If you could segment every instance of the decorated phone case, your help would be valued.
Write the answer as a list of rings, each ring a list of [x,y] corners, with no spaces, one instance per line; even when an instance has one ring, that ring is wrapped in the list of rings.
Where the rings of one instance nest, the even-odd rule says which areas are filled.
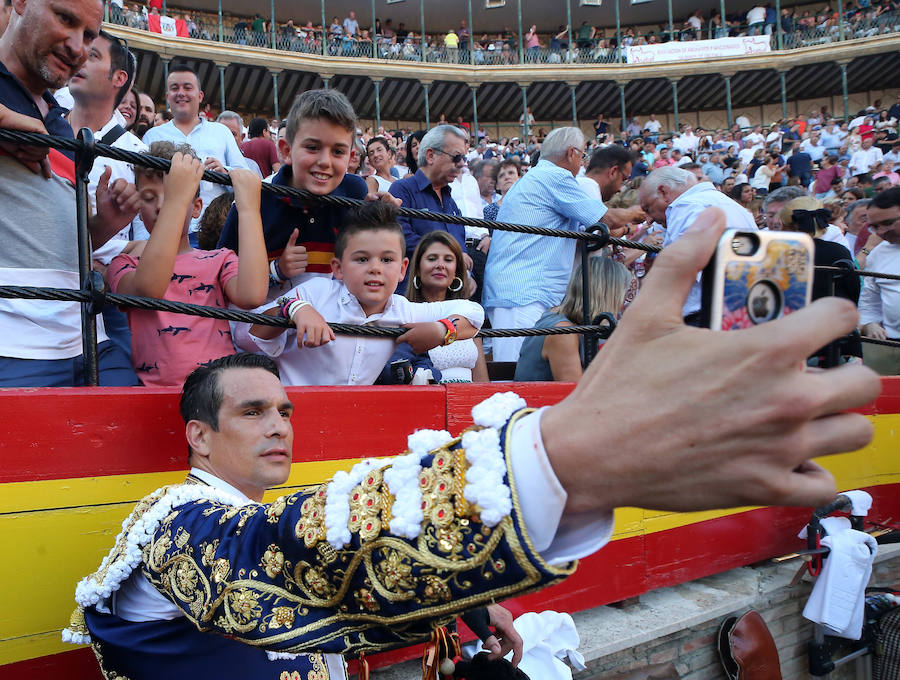
[[[703,274],[701,311],[703,324],[713,330],[733,330],[747,328],[790,314],[809,304],[811,296],[814,258],[814,243],[808,235],[800,232],[747,232],[728,230],[721,237],[713,257]],[[742,254],[749,242],[756,245],[754,253]]]

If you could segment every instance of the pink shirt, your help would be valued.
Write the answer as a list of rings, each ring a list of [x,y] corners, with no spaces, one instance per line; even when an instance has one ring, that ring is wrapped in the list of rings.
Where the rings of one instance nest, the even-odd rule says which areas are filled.
[[[211,360],[235,353],[228,322],[168,312],[127,309],[132,338],[132,362],[139,379],[147,386],[181,386],[188,374],[201,365]],[[197,250],[177,255],[171,280],[165,295],[166,300],[226,308],[225,284],[238,273],[238,257],[232,250],[224,249],[205,251]],[[114,258],[108,267],[108,277],[111,290],[117,292],[118,285],[125,275],[136,270],[139,259],[126,253]]]

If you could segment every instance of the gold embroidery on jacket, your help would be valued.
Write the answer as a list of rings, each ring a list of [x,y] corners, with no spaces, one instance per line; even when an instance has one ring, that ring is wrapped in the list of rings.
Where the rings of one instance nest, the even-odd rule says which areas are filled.
[[[179,547],[175,522],[182,509],[171,513],[144,551],[144,572],[161,591],[168,594],[202,631],[214,627],[249,644],[300,652],[328,641],[341,640],[345,653],[375,652],[387,644],[366,639],[367,628],[390,626],[393,639],[390,645],[419,641],[430,626],[451,620],[456,612],[551,584],[534,565],[541,562],[529,544],[526,550],[509,516],[491,529],[480,524],[475,516],[458,516],[462,509],[469,513],[476,509],[461,501],[466,464],[464,452],[445,449],[434,454],[432,467],[423,469],[419,477],[425,520],[419,538],[409,541],[382,533],[389,521],[392,496],[383,483],[383,471],[373,469],[351,493],[350,523],[358,526],[353,544],[338,550],[325,541],[324,512],[327,486],[319,486],[310,494],[297,494],[276,500],[271,506],[250,506],[263,511],[266,523],[277,523],[288,505],[300,503],[300,516],[292,530],[300,544],[289,548],[270,543],[261,547],[254,567],[238,568],[220,556],[218,539],[199,543],[196,557],[190,543]],[[221,525],[239,515],[238,532],[253,513],[241,514],[241,509],[208,501],[201,513]],[[515,582],[489,587],[490,582],[509,570],[509,562],[522,574]],[[386,603],[416,602],[414,609],[398,615]],[[562,578],[574,569],[543,567]],[[518,510],[518,499],[513,489],[513,503]],[[489,584],[476,590],[475,581]],[[502,557],[495,552],[505,545]],[[310,609],[331,611],[314,613]]]

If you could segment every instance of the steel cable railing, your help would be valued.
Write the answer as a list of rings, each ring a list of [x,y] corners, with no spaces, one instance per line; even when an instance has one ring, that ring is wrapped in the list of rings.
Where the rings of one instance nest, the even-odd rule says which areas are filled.
[[[46,146],[76,152],[76,220],[78,229],[80,290],[38,287],[0,286],[0,298],[63,300],[81,303],[86,384],[97,385],[97,341],[95,317],[107,303],[121,306],[186,314],[231,321],[285,327],[292,326],[288,319],[230,309],[224,309],[138,296],[120,295],[108,292],[99,274],[91,271],[91,254],[87,223],[87,176],[97,155],[166,172],[169,168],[169,161],[95,142],[90,130],[82,130],[77,139],[11,130],[0,129],[0,142],[37,146]],[[581,232],[515,224],[443,214],[401,207],[397,213],[406,217],[529,234],[576,239],[580,244],[584,290],[590,290],[588,259],[591,251],[611,245],[657,254],[660,247],[610,236],[607,226],[600,222]],[[584,295],[583,318],[592,320],[595,324],[549,329],[489,329],[481,332],[482,337],[518,337],[577,333],[596,338],[608,338],[615,327],[615,319],[609,314],[592,317],[589,296]],[[364,201],[332,196],[321,196],[290,187],[263,183],[262,190],[273,194],[349,207],[359,206]],[[397,338],[406,329],[342,324],[329,324],[336,333]],[[214,183],[230,185],[228,174],[205,171],[203,179]],[[898,280],[900,275],[854,270],[854,274]],[[862,341],[882,345],[900,347],[900,342],[863,337]],[[846,267],[817,267],[832,272],[835,279],[850,272]],[[585,361],[593,358],[593,342],[585,344]]]

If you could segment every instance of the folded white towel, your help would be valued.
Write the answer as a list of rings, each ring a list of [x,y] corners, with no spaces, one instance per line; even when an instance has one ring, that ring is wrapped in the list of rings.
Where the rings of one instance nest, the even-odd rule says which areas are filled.
[[[857,516],[866,516],[872,505],[873,501],[872,496],[867,492],[860,490],[852,490],[841,493],[851,500],[852,507],[851,514]]]
[[[544,611],[539,613],[531,612],[526,613],[514,620],[514,627],[523,640],[523,658],[518,666],[531,678],[545,680],[572,680],[572,669],[562,660],[566,659],[576,671],[585,670],[584,658],[577,650],[580,639],[572,617],[568,614],[551,611]],[[484,648],[479,643],[477,652]],[[505,658],[511,660],[511,654]]]
[[[860,639],[863,621],[865,588],[870,577],[874,558],[877,553],[877,543],[874,538],[866,533],[847,528],[837,529],[843,522],[829,522],[829,520],[847,520],[843,518],[824,518],[823,523],[828,533],[820,543],[830,549],[803,613],[804,617],[816,623],[823,624],[829,634],[855,640]]]

